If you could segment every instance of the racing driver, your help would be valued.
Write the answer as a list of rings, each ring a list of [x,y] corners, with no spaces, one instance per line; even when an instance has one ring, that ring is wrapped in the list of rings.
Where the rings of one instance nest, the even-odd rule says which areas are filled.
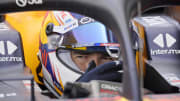
[[[53,12],[48,12],[42,24],[40,36],[40,47],[39,56],[41,61],[43,74],[43,81],[45,85],[56,97],[60,97],[63,94],[64,86],[67,82],[87,82],[91,80],[102,80],[122,82],[120,76],[123,75],[118,72],[120,69],[120,63],[116,62],[120,54],[120,46],[114,36],[110,29],[106,28],[103,24],[89,17],[84,16],[76,13],[61,11],[51,11]]]

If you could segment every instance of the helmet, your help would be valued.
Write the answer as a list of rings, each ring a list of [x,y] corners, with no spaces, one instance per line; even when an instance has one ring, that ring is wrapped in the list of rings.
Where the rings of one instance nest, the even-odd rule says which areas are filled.
[[[83,71],[79,70],[78,66],[77,65],[72,59],[71,55],[71,51],[74,51],[86,53],[90,53],[97,52],[109,55],[109,56],[114,58],[118,58],[119,54],[119,46],[120,46],[117,42],[111,31],[112,30],[107,29],[103,24],[89,17],[84,16],[76,13],[61,11],[51,11],[53,12],[48,12],[46,16],[42,25],[40,36],[40,48],[39,55],[41,62],[42,65],[44,82],[48,89],[57,97],[58,97],[62,94],[64,87],[63,85],[67,82],[73,82],[79,78],[83,73]]]

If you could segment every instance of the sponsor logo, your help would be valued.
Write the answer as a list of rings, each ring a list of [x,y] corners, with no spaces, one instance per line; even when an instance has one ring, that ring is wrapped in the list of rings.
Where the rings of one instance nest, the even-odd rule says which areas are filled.
[[[161,48],[166,48],[164,47],[170,48],[176,43],[176,39],[168,33],[165,34],[165,36],[164,38],[162,33],[159,34],[159,35],[154,38],[153,43],[160,47]],[[151,55],[167,54],[180,54],[180,50],[174,49],[162,49],[152,50],[151,48]]]
[[[4,23],[0,23],[0,30],[9,30],[8,26]]]
[[[3,57],[3,55],[11,55],[18,49],[16,45],[10,41],[4,41],[0,41],[0,53],[2,56],[1,58],[0,56],[0,61],[22,61],[22,57],[8,56]],[[7,52],[4,50],[6,50],[5,47],[5,42],[6,42]]]
[[[69,12],[61,11],[56,11],[52,12],[54,13],[56,19],[60,25],[61,26],[54,26],[53,28],[53,32],[55,32],[63,34],[77,27],[78,27],[78,20],[73,17]]]
[[[53,12],[56,19],[61,26],[65,25],[72,22],[72,20],[73,22],[75,18],[68,12],[64,11],[55,11]]]
[[[74,22],[73,23],[68,25],[63,28],[64,31],[68,31],[72,29],[77,27],[77,22],[76,21]]]
[[[158,25],[162,25],[163,24],[164,25],[169,24],[165,19],[159,16],[155,16],[151,17],[142,17],[142,20],[146,22],[149,26]]]
[[[94,46],[94,43],[86,43],[82,44],[79,43],[72,45],[72,48],[83,47]]]
[[[103,89],[116,91],[120,91],[121,90],[120,87],[114,85],[102,84],[101,85],[102,90]]]
[[[168,54],[175,55],[180,54],[180,50],[170,49],[160,50],[162,49],[154,50],[151,49],[151,55],[159,55]]]
[[[180,79],[178,75],[172,73],[168,73],[170,74],[166,74],[162,76],[166,78],[165,79],[169,82],[171,83],[169,84],[175,85],[173,86],[180,85]]]
[[[17,94],[13,92],[14,93],[0,93],[0,98],[4,98],[9,97],[17,96]]]
[[[63,26],[54,26],[53,28],[53,32],[57,32],[58,33],[63,34],[77,27],[78,27],[78,21],[76,19],[71,22]]]
[[[22,58],[20,57],[0,57],[0,62],[8,61],[9,62],[14,61],[19,62],[17,61],[22,61]]]
[[[160,34],[156,37],[155,38],[153,41],[155,44],[162,48],[164,48],[165,44],[165,42],[163,38],[163,34]],[[168,48],[169,48],[173,45],[175,44],[176,40],[175,38],[170,35],[171,34],[166,33],[166,43]]]
[[[82,24],[86,24],[91,22],[95,22],[93,21],[95,20],[89,17],[83,17],[82,19],[81,17],[80,23]]]
[[[42,0],[16,0],[16,4],[20,7],[24,7],[28,5],[27,4],[31,5],[38,4],[42,4],[43,3]]]
[[[100,46],[113,46],[120,47],[120,44],[116,43],[101,43]]]

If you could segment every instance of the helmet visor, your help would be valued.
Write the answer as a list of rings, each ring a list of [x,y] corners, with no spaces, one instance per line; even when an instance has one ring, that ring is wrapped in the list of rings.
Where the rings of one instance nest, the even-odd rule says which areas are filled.
[[[64,46],[81,47],[86,46],[84,47],[91,46],[102,46],[104,44],[110,43],[114,43],[114,46],[116,42],[117,44],[117,42],[113,36],[111,31],[107,30],[105,26],[102,24],[98,22],[92,22],[94,23],[90,23],[78,26],[78,27],[68,32],[63,35],[64,37],[63,41],[61,45]]]

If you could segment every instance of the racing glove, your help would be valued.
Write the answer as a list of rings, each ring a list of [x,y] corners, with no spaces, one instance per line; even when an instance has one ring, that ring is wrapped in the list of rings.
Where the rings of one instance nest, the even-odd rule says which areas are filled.
[[[122,62],[113,61],[111,62],[110,62],[100,65],[96,67],[92,68],[92,65],[94,65],[94,63],[90,63],[90,65],[88,69],[86,71],[80,78],[75,81],[79,82],[88,82],[92,80],[103,80],[107,81],[120,82],[122,81],[122,73],[117,71],[123,70],[122,69]]]

